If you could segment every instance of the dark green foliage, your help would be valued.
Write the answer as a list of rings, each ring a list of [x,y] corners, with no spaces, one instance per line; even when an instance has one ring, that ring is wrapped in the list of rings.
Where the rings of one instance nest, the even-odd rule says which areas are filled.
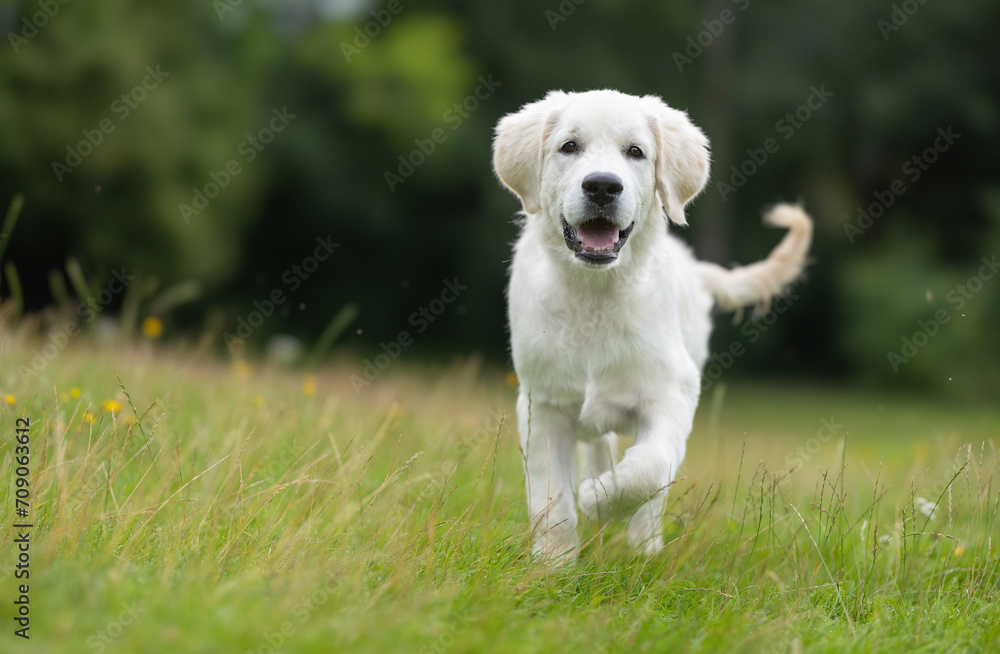
[[[291,332],[313,342],[339,308],[356,302],[360,317],[340,343],[374,350],[413,325],[407,319],[456,276],[470,291],[416,339],[413,353],[475,349],[505,357],[504,284],[516,203],[493,179],[489,161],[492,126],[500,116],[556,87],[571,90],[610,87],[637,94],[654,93],[689,112],[713,142],[712,180],[691,211],[691,239],[702,256],[724,262],[757,260],[778,240],[757,220],[764,205],[801,197],[817,222],[815,262],[797,300],[725,375],[757,368],[981,393],[996,373],[997,282],[988,280],[962,320],[949,323],[897,376],[885,358],[945,301],[941,294],[978,271],[980,258],[1000,251],[1000,153],[1000,69],[994,64],[1000,9],[988,0],[903,4],[712,1],[657,4],[603,0],[495,3],[399,2],[397,15],[380,1],[351,10],[339,4],[117,0],[63,5],[32,38],[16,37],[39,8],[33,1],[11,3],[0,11],[0,29],[7,37],[0,70],[0,203],[21,191],[28,200],[8,258],[17,266],[29,310],[51,303],[49,274],[75,255],[95,276],[122,265],[170,283],[196,280],[206,289],[199,304],[177,315],[182,327],[202,329],[209,308],[226,310],[216,328],[226,331],[276,288],[289,300],[247,345],[260,350],[268,333]],[[311,254],[316,238],[329,236],[343,247],[308,276],[284,276]],[[147,65],[168,73],[127,116],[115,102],[147,76]],[[105,120],[114,128],[69,172],[52,169]],[[203,211],[184,212],[215,179],[224,179],[230,161],[240,169]],[[259,152],[244,139],[267,128],[276,110],[294,116]],[[753,329],[722,320],[712,348],[720,352]],[[912,162],[934,145],[940,130],[959,135],[929,161]],[[832,96],[792,120],[818,88]],[[745,164],[750,173],[742,184],[732,170]],[[457,109],[479,89],[474,110]],[[769,138],[778,146],[757,164]]]

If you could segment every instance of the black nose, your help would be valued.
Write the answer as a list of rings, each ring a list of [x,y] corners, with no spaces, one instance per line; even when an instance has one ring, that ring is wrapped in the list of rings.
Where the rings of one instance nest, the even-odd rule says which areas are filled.
[[[605,205],[617,199],[623,190],[622,180],[618,176],[608,173],[591,173],[585,177],[582,183],[582,189],[589,199],[599,205]]]

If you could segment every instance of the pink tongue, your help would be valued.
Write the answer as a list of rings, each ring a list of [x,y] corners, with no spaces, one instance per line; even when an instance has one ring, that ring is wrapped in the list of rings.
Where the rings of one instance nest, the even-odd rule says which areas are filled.
[[[577,234],[582,244],[586,249],[599,251],[604,250],[611,250],[614,246],[618,239],[619,231],[617,227],[609,222],[601,221],[592,221],[577,227]]]

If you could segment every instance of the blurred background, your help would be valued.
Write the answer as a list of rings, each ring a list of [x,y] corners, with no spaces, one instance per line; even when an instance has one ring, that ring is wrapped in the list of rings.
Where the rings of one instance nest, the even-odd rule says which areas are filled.
[[[689,113],[713,143],[712,180],[689,210],[690,228],[680,233],[703,259],[748,263],[764,257],[781,235],[761,227],[760,212],[776,200],[801,200],[818,223],[811,268],[785,309],[735,325],[720,315],[712,349],[721,354],[738,341],[747,353],[709,369],[709,380],[747,375],[856,384],[978,399],[996,398],[1000,383],[1000,276],[994,272],[1000,248],[1000,5],[988,0],[825,3],[751,0],[660,3],[565,0],[472,3],[396,0],[104,0],[25,0],[0,2],[0,208],[21,193],[26,200],[15,230],[2,236],[4,271],[0,294],[31,314],[65,304],[76,311],[154,319],[166,341],[210,334],[210,349],[229,356],[225,334],[238,335],[243,352],[263,353],[276,336],[308,346],[325,335],[341,353],[370,360],[406,330],[412,339],[403,356],[415,361],[474,351],[501,366],[508,363],[504,289],[518,202],[497,184],[490,167],[491,133],[498,118],[553,89],[615,88],[632,94],[656,94]],[[446,279],[467,287],[452,304],[433,304]],[[136,276],[135,294],[115,292],[115,273]]]

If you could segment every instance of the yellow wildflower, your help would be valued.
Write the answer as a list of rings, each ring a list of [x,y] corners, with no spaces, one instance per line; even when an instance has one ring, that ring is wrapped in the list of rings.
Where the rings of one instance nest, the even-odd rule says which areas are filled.
[[[965,548],[960,545],[955,547],[954,553],[955,557],[960,556],[965,552]]]
[[[144,336],[149,339],[157,339],[162,335],[163,329],[163,324],[157,317],[149,316],[143,322],[141,328]]]
[[[93,424],[95,420],[95,415],[89,412],[85,412],[83,416],[83,422],[87,424]]]
[[[514,387],[518,387],[519,381],[517,375],[514,371],[510,371],[505,375],[505,380],[508,386]]]
[[[314,395],[315,391],[315,378],[312,374],[308,374],[304,376],[302,391],[304,395],[309,396]]]
[[[111,412],[116,414],[121,413],[122,408],[120,403],[114,400],[106,400],[100,404],[99,409],[103,411]]]
[[[259,395],[254,397],[252,401],[254,406],[259,409],[264,407],[266,402],[264,397]]]
[[[13,406],[16,402],[16,398],[12,395],[7,393],[4,397],[5,402],[9,405]]]
[[[81,395],[81,390],[77,387],[72,387],[70,390],[70,396],[74,399],[79,399]]]

